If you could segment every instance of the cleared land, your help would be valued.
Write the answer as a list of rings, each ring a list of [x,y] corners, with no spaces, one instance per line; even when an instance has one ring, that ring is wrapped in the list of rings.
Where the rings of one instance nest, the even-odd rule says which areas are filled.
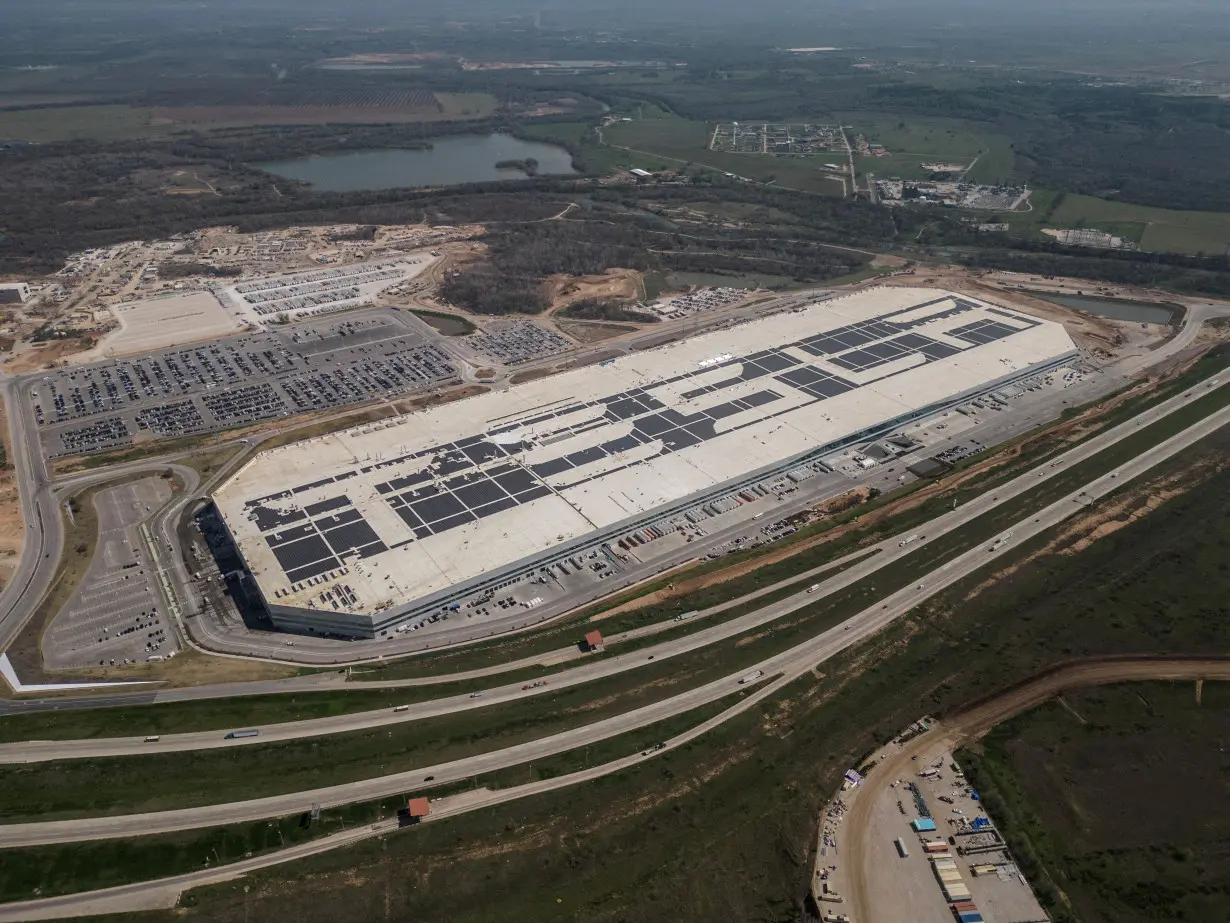
[[[1230,245],[1230,213],[1179,211],[1110,201],[1092,196],[1064,194],[1043,190],[1034,193],[1031,199],[1033,211],[1002,216],[1016,233],[1039,236],[1041,228],[1079,228],[1099,230],[1134,241],[1142,250],[1214,255],[1222,255]]]
[[[93,350],[75,356],[73,362],[93,361],[106,357],[132,354],[237,333],[243,328],[219,302],[215,296],[207,292],[195,292],[116,305],[110,309],[121,325],[119,329],[104,336]]]
[[[1230,918],[1230,803],[1227,799],[1225,777],[1230,771],[1230,755],[1222,745],[1230,722],[1230,685],[1223,683],[1141,683],[1074,692],[1004,724],[989,735],[967,766],[987,805],[1037,885],[1054,903],[1053,920],[1089,923],[1142,923],[1158,919],[1216,923]]]
[[[856,167],[860,174],[871,172],[880,178],[899,177],[906,179],[921,179],[931,174],[922,168],[922,164],[937,161],[973,165],[966,176],[970,181],[989,183],[1013,179],[1013,156],[1009,138],[996,132],[990,127],[960,120],[922,117],[903,119],[899,117],[846,112],[840,116],[853,145],[856,133],[865,135],[869,143],[884,145],[890,156],[881,157],[855,156]]]
[[[0,111],[0,140],[21,140],[38,143],[45,143],[86,138],[96,140],[121,140],[167,134],[175,130],[173,126],[160,122],[154,109],[117,105],[77,106],[38,109]]]
[[[498,105],[496,98],[489,93],[432,93],[428,91],[411,90],[407,91],[344,91],[307,95],[292,99],[249,104],[238,103],[174,107],[156,110],[156,118],[167,123],[196,126],[230,126],[389,123],[404,123],[475,119],[490,115]]]

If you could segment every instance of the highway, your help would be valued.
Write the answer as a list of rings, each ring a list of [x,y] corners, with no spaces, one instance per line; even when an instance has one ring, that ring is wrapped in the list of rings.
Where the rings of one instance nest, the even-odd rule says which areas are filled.
[[[1193,396],[1230,386],[1229,375],[1224,382],[1199,384],[1071,449],[1039,468],[1026,473],[917,528],[920,538],[903,546],[896,535],[813,569],[699,613],[694,619],[701,619],[741,605],[789,585],[805,582],[858,557],[870,556],[807,589],[733,619],[637,651],[593,661],[550,675],[549,685],[527,690],[521,681],[484,690],[479,697],[466,693],[407,705],[403,712],[382,709],[308,720],[259,726],[260,737],[227,740],[222,730],[162,735],[156,743],[145,742],[144,736],[0,744],[0,763],[40,762],[50,760],[142,755],[150,753],[237,747],[362,730],[446,715],[550,693],[681,655],[748,632],[818,602],[899,561],[1061,473],[1186,404]],[[574,646],[550,654],[533,656],[498,666],[449,675],[372,683],[372,689],[420,686],[495,676],[504,671],[585,658]],[[669,620],[610,637],[608,643],[647,637],[680,624]],[[341,676],[324,674],[334,678],[318,686],[334,685]]]
[[[312,790],[231,803],[153,813],[0,826],[0,848],[153,834],[250,821],[296,813],[315,803],[325,807],[398,795],[407,791],[439,786],[591,744],[652,724],[722,698],[739,689],[738,678],[759,668],[766,675],[796,676],[849,647],[868,638],[940,591],[1008,553],[1011,549],[1082,511],[1085,507],[1230,422],[1230,406],[1215,413],[1088,484],[1003,530],[1013,532],[1013,540],[989,548],[983,541],[922,578],[919,583],[898,591],[835,627],[739,672],[667,699],[589,725],[476,756],[394,774]],[[1012,484],[1036,483],[1045,470],[1019,476]],[[1115,429],[1137,429],[1135,418]],[[427,776],[433,776],[433,785],[424,784]],[[1184,402],[1188,392],[1172,400]],[[1088,450],[1089,443],[1071,451]]]

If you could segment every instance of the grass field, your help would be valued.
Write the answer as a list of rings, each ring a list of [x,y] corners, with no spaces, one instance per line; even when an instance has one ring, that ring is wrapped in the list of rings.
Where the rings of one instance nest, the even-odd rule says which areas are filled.
[[[937,118],[906,118],[860,113],[843,113],[841,117],[853,144],[854,134],[863,133],[870,143],[882,144],[891,154],[886,157],[856,157],[856,166],[860,173],[871,172],[881,178],[923,179],[931,175],[920,166],[925,162],[940,161],[974,165],[967,175],[971,181],[988,183],[1013,179],[1013,156],[1008,137],[973,123],[957,120]]]
[[[1225,797],[1230,755],[1223,746],[1230,723],[1230,683],[1205,683],[1198,704],[1193,683],[1143,683],[1112,686],[1064,694],[1063,704],[1049,703],[996,729],[985,740],[980,753],[967,754],[966,769],[1037,886],[1056,898],[1061,891],[1071,908],[1059,907],[1052,917],[1059,923],[1142,923],[1159,920],[1217,923],[1230,919],[1230,801]]]
[[[708,147],[713,124],[674,117],[655,109],[653,118],[647,110],[645,119],[613,124],[604,129],[604,136],[609,144],[672,158],[671,169],[678,169],[687,164],[701,165],[719,171],[749,178],[758,182],[827,195],[842,196],[842,183],[835,180],[819,164],[823,161],[843,162],[843,157],[811,159],[792,159],[712,151]]]
[[[222,864],[315,839],[352,827],[394,818],[405,805],[404,797],[394,797],[323,809],[318,820],[305,824],[303,815],[296,814],[265,821],[136,838],[18,849],[0,850],[0,902],[72,893],[194,871],[210,864]],[[480,787],[497,790],[553,778],[633,754],[681,733],[729,707],[744,692],[739,689],[726,698],[663,721],[580,748],[524,764],[471,778],[432,795]]]
[[[79,139],[89,139],[107,141],[166,135],[178,130],[175,126],[159,123],[154,118],[154,110],[120,105],[101,105],[0,111],[0,140],[20,140],[42,143]]]
[[[518,133],[532,139],[565,143],[581,153],[587,171],[593,173],[609,173],[625,171],[636,168],[652,171],[674,170],[679,168],[680,164],[664,157],[621,150],[601,144],[588,123],[548,123],[525,125]]]
[[[498,101],[494,95],[482,92],[458,93],[436,92],[434,95],[446,115],[454,117],[473,118],[482,118],[490,115],[497,109]]]
[[[1006,219],[1015,232],[1036,236],[1042,228],[1083,228],[1100,230],[1130,239],[1146,251],[1166,251],[1196,254],[1223,255],[1230,246],[1230,213],[1176,211],[1104,200],[1096,197],[1070,194],[1059,198],[1056,192],[1039,190],[1031,196],[1034,211],[1009,214]]]

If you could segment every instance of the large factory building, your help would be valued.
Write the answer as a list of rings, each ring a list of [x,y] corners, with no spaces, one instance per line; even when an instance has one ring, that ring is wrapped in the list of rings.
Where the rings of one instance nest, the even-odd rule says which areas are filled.
[[[906,422],[947,409],[997,388],[1073,361],[1078,354],[1064,327],[961,295],[927,289],[882,287],[871,289],[477,397],[260,453],[217,491],[215,502],[277,625],[288,630],[369,638],[483,591],[532,574],[545,563],[602,547],[620,535],[812,459],[892,433]]]

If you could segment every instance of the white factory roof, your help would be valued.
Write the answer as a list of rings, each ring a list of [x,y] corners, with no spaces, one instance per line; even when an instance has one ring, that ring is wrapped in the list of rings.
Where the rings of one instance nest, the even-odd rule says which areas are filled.
[[[1071,353],[1075,349],[1063,326],[931,288],[874,288],[631,355],[442,406],[260,453],[219,490],[214,498],[267,600],[276,605],[372,613],[413,601],[589,533],[932,405],[959,397]]]

